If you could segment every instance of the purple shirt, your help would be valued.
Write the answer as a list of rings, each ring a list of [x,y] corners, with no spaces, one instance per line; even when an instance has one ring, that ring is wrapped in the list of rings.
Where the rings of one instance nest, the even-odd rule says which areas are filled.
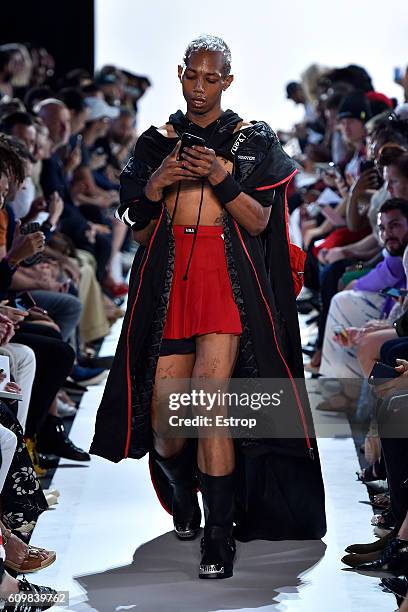
[[[367,274],[357,280],[352,289],[364,291],[377,292],[383,289],[390,287],[402,288],[406,286],[406,277],[401,256],[396,256],[386,255],[383,260],[372,270]],[[381,315],[388,314],[392,306],[396,302],[391,298],[386,298]]]

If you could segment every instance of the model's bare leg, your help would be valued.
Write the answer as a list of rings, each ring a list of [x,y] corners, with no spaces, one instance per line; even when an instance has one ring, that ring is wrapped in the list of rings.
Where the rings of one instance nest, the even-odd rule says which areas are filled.
[[[172,508],[174,527],[177,536],[181,539],[192,539],[199,533],[201,521],[201,513],[197,499],[196,456],[196,450],[195,445],[181,437],[172,439],[169,423],[169,392],[174,393],[188,392],[190,388],[190,381],[195,359],[195,354],[187,355],[173,355],[159,358],[156,375],[152,406],[152,424],[155,450],[152,454],[153,459],[167,477],[173,491]],[[177,416],[184,416],[179,408]]]
[[[196,344],[197,350],[195,363],[192,377],[198,386],[206,381],[229,381],[233,371],[237,356],[240,336],[225,334],[208,334],[197,338]],[[215,437],[199,438],[198,455],[198,463],[200,470],[204,473],[219,476],[230,474],[234,468],[234,447],[230,437]]]
[[[159,357],[155,379],[155,384],[152,401],[152,426],[154,437],[154,445],[156,450],[162,457],[167,458],[177,454],[183,447],[185,443],[185,438],[170,438],[169,432],[170,432],[168,421],[169,414],[168,397],[169,386],[174,384],[174,392],[187,392],[191,389],[189,384],[182,384],[181,381],[189,381],[192,375],[195,359],[195,353],[183,355],[172,355]],[[178,415],[182,417],[180,408]],[[161,388],[163,381],[166,385]]]
[[[202,546],[202,556],[199,571],[199,578],[227,578],[233,576],[233,563],[235,555],[235,543],[232,535],[233,529],[235,490],[234,481],[235,477],[234,470],[235,463],[234,450],[232,439],[224,434],[221,436],[199,437],[198,458],[201,494],[202,493],[205,518],[204,536]],[[196,342],[197,352],[192,381],[193,386],[208,388],[214,387],[213,392],[218,388],[222,391],[228,389],[228,383],[233,371],[238,352],[239,336],[224,334],[211,334],[197,338]],[[226,416],[224,407],[217,407],[216,413]]]

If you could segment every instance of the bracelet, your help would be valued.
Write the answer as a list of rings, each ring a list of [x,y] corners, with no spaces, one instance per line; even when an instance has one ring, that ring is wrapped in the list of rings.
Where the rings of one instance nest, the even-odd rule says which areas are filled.
[[[238,182],[228,173],[224,180],[217,184],[212,186],[214,193],[222,206],[224,206],[228,203],[235,199],[242,191],[242,190]]]
[[[146,195],[144,191],[141,198],[140,203],[141,204],[148,206],[157,210],[161,209],[162,204],[163,202],[163,198],[157,201],[149,199]]]

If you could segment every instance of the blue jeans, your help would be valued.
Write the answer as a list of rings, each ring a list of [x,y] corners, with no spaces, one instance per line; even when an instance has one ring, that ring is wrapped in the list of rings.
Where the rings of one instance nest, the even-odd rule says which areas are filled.
[[[35,290],[30,292],[38,306],[48,311],[50,316],[60,328],[63,341],[69,341],[79,323],[82,307],[80,300],[76,297],[69,294],[43,290]]]

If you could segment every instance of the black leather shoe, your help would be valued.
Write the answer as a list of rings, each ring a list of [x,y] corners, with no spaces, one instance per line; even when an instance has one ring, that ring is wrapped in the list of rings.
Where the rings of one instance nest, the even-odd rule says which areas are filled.
[[[48,454],[38,453],[38,462],[41,468],[46,469],[55,469],[58,467],[59,463],[60,457],[57,456],[53,454]]]
[[[40,452],[49,454],[53,454],[59,457],[65,458],[77,461],[90,461],[90,455],[86,452],[75,445],[68,436],[65,430],[63,420],[59,417],[48,415],[43,427],[37,439],[37,447]]]
[[[408,570],[408,541],[402,540],[398,538],[392,538],[385,548],[380,558],[380,559],[358,565],[356,569],[364,571],[381,571],[383,570],[392,572],[403,573]]]
[[[201,549],[202,557],[199,568],[199,578],[204,579],[221,579],[228,578],[233,576],[233,563],[236,552],[235,539],[231,536],[225,536],[223,531],[213,526],[201,541]]]
[[[186,491],[185,493],[180,490],[178,491],[177,500],[173,498],[173,505],[172,509],[174,530],[178,538],[182,540],[190,540],[195,538],[198,534],[200,530],[201,520],[201,511],[199,505],[198,506],[197,494],[192,495]]]
[[[187,442],[181,452],[174,456],[166,459],[162,457],[155,451],[152,452],[152,457],[160,467],[166,476],[172,488],[173,493],[172,508],[174,530],[178,538],[182,540],[187,540],[194,539],[200,531],[201,517],[201,511],[198,502],[197,494],[196,463],[196,447]]]
[[[235,492],[235,480],[234,473],[223,476],[216,476],[200,473],[200,486],[202,494],[205,518],[204,536],[201,541],[201,548],[202,556],[199,568],[199,579],[222,579],[232,577],[233,573],[233,566],[236,550],[235,542],[232,535],[233,527]]]
[[[345,550],[348,553],[365,554],[384,550],[389,541],[394,537],[396,537],[396,531],[394,531],[389,534],[379,539],[374,542],[366,544],[353,544],[348,546]]]

